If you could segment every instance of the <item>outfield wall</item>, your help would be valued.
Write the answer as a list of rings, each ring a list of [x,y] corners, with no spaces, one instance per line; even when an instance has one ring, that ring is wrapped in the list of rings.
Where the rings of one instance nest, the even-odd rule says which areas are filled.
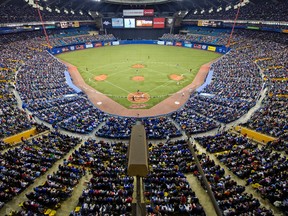
[[[99,41],[76,44],[58,47],[57,46],[48,51],[53,54],[53,55],[71,51],[81,50],[85,49],[94,48],[98,48],[104,46],[115,46],[119,45],[136,44],[151,44],[169,46],[173,46],[189,48],[204,50],[224,54],[230,50],[230,49],[225,46],[207,44],[190,42],[191,41],[174,41],[154,40],[123,40],[119,41]]]

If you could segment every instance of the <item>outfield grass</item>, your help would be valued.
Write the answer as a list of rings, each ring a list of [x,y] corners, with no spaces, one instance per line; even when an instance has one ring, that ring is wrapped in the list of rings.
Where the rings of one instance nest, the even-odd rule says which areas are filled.
[[[59,58],[76,66],[87,84],[108,96],[119,103],[128,108],[132,103],[127,100],[127,95],[138,90],[150,94],[151,98],[146,104],[146,108],[150,108],[166,98],[170,95],[178,91],[192,82],[200,67],[202,65],[219,57],[221,54],[206,51],[177,47],[153,45],[123,45],[119,46],[109,46],[65,53],[56,56]],[[178,83],[168,77],[172,74],[182,75],[186,78]],[[105,73],[108,77],[105,81],[97,81],[93,78]],[[145,80],[141,82],[132,81],[133,76],[144,76]],[[130,67],[135,64],[143,64],[146,68],[137,69]]]

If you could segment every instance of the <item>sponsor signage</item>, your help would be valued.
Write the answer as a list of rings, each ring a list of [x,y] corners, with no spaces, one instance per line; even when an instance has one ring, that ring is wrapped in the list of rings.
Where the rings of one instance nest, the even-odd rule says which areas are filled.
[[[166,41],[166,45],[169,46],[173,46],[173,42],[169,41]]]
[[[102,20],[103,28],[112,28],[112,19],[104,18]]]
[[[84,45],[77,45],[75,46],[77,51],[78,50],[84,49]]]
[[[208,49],[206,50],[215,52],[216,51],[216,47],[212,46],[208,46]]]
[[[106,42],[105,41],[104,46],[110,46],[111,44],[111,42]]]
[[[123,10],[123,16],[127,16],[125,17],[130,16],[154,16],[154,9],[127,9]]]
[[[164,28],[165,26],[165,18],[154,18],[153,21],[153,28]]]
[[[207,45],[203,45],[200,47],[204,50],[208,49],[207,48]]]
[[[124,27],[127,28],[135,28],[135,18],[125,18],[124,21]]]
[[[177,42],[176,41],[175,46],[182,46],[182,43],[181,42]]]
[[[144,16],[154,16],[154,9],[144,9]]]
[[[86,48],[93,48],[93,44],[91,42],[87,42],[85,45]]]
[[[123,10],[123,16],[144,16],[144,10],[142,9],[135,9],[131,10]]]
[[[72,51],[76,50],[75,49],[75,46],[71,46],[68,48]]]
[[[157,44],[160,45],[165,45],[165,41],[157,41]]]
[[[165,26],[167,27],[171,27],[173,24],[173,18],[166,18]]]
[[[149,19],[137,19],[136,22],[136,27],[153,27],[153,20]]]
[[[96,43],[95,42],[94,47],[101,47],[102,45],[102,43]]]
[[[62,50],[62,52],[66,52],[69,51],[68,47],[63,47]]]
[[[184,47],[191,48],[192,46],[192,44],[188,44],[186,43],[185,42]]]
[[[112,18],[112,27],[115,28],[123,28],[124,26],[123,19],[121,18]]]
[[[201,49],[201,45],[199,44],[195,44],[194,43],[193,48],[200,49]]]
[[[282,32],[284,33],[288,33],[288,29],[283,29]]]
[[[119,41],[114,41],[113,40],[112,45],[119,45],[120,44]]]

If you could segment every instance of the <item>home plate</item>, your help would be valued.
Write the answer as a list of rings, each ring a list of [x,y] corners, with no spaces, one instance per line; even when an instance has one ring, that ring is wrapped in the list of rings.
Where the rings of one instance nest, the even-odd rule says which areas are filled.
[[[181,103],[177,101],[176,102],[175,100],[175,104],[178,105]]]
[[[97,105],[101,105],[103,103],[101,102],[97,102]]]

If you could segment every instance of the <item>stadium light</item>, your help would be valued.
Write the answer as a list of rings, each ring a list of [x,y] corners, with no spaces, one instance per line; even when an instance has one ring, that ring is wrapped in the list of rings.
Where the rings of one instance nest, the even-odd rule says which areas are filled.
[[[217,12],[218,12],[222,11],[222,7],[218,7],[220,8],[217,8]]]
[[[198,12],[197,8],[194,12],[194,14],[197,14]]]
[[[74,15],[76,13],[72,10],[69,12]]]
[[[80,15],[83,15],[83,12],[81,11],[79,11]]]
[[[229,5],[225,8],[225,11],[227,11],[231,9],[232,7],[233,6]]]
[[[208,12],[211,13],[212,13],[214,9],[212,8],[210,8]]]
[[[201,11],[201,13],[202,15],[205,11],[203,8]]]

